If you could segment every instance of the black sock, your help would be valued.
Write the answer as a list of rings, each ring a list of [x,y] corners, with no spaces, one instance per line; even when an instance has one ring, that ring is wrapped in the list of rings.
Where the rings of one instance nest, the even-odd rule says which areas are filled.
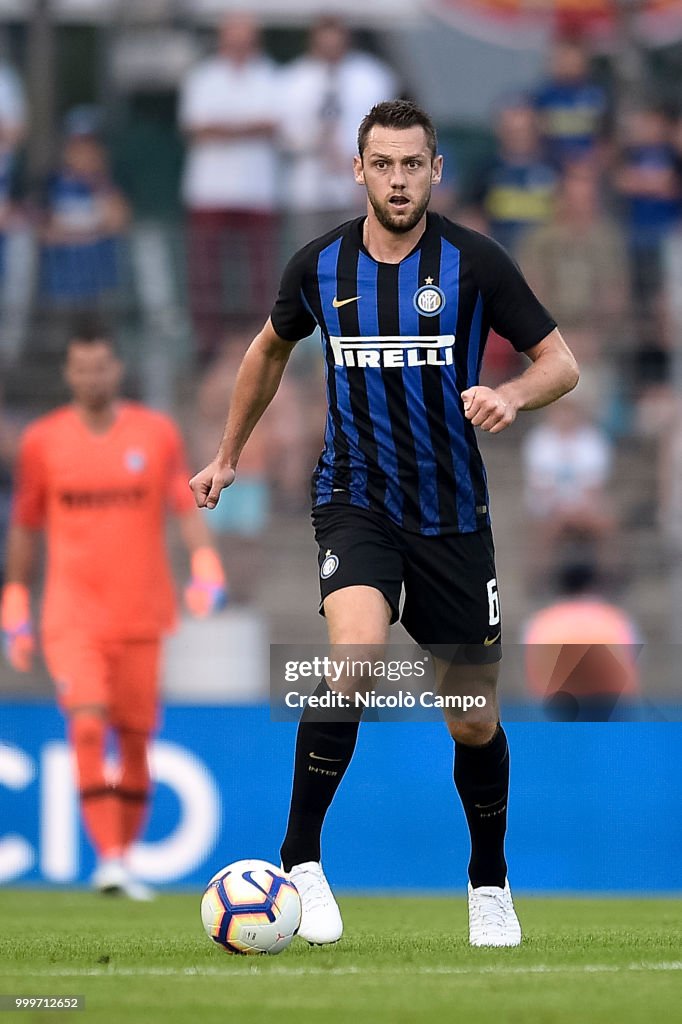
[[[288,872],[294,864],[321,860],[320,845],[322,825],[327,811],[352,758],[356,743],[361,713],[353,711],[346,714],[347,721],[339,721],[340,709],[305,708],[299,724],[296,743],[293,786],[287,832],[280,851],[283,869]],[[315,691],[316,696],[329,691],[326,681],[322,680]]]
[[[507,806],[509,786],[509,753],[506,735],[500,724],[497,731],[489,742],[481,746],[471,746],[455,742],[454,781],[463,805],[471,836],[471,857],[468,870],[472,886],[504,886],[507,870],[504,852],[504,843],[507,821]]]

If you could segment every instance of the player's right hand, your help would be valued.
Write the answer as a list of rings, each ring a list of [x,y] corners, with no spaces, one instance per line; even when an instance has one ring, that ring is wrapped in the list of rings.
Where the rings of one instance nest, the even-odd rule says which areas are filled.
[[[30,599],[28,588],[20,583],[7,583],[3,589],[0,604],[0,624],[2,631],[3,650],[6,659],[13,668],[20,672],[28,672],[32,669],[35,643],[30,611]]]
[[[189,485],[193,493],[198,507],[212,509],[216,507],[222,490],[230,486],[234,481],[236,474],[235,469],[222,465],[215,460],[198,473],[190,480]]]

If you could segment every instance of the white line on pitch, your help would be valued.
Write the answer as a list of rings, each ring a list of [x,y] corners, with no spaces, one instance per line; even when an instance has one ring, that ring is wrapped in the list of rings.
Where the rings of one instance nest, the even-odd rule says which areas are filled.
[[[326,968],[319,966],[299,967],[280,965],[264,968],[257,965],[229,968],[207,966],[179,968],[169,967],[125,967],[63,968],[42,968],[26,973],[26,977],[44,978],[117,977],[193,977],[197,976],[246,977],[259,975],[298,976],[377,976],[428,975],[459,976],[492,974],[497,975],[566,974],[570,973],[613,974],[632,972],[671,972],[682,971],[682,961],[664,962],[637,962],[624,965],[610,964],[597,964],[555,965],[543,964],[523,966],[482,966],[462,967],[445,965],[439,966],[391,967],[365,967],[350,965]],[[24,974],[24,970],[2,970],[0,977],[16,977]]]

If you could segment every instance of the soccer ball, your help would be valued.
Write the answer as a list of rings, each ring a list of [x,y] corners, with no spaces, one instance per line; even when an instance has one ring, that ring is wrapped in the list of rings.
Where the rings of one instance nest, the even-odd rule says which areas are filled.
[[[278,954],[288,947],[299,928],[301,917],[301,901],[296,887],[287,879],[282,870],[267,862],[255,859],[246,859],[232,863],[215,874],[208,884],[201,901],[201,918],[208,936],[229,954]]]

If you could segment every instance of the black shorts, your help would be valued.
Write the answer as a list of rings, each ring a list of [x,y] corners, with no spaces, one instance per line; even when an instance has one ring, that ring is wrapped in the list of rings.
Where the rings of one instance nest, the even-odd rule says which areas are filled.
[[[379,589],[391,608],[391,624],[399,620],[416,643],[440,656],[479,663],[493,663],[501,658],[501,621],[492,535],[489,527],[472,533],[426,536],[406,531],[382,514],[347,505],[328,504],[315,508],[312,515],[319,551],[318,560],[322,603],[333,592],[350,586],[363,585]],[[400,614],[400,600],[403,585],[406,597]],[[466,647],[466,654],[457,658],[457,649]]]

